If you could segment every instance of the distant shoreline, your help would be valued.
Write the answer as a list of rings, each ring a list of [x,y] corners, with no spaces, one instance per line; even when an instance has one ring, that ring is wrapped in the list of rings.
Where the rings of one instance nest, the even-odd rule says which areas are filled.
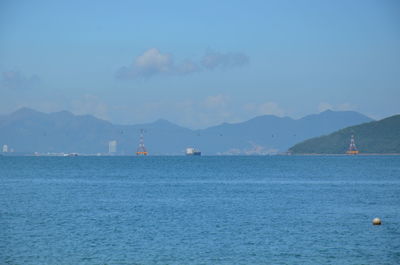
[[[400,156],[400,153],[360,153],[356,155],[342,154],[327,154],[309,153],[287,154],[281,153],[282,154],[277,154],[243,155],[215,155],[217,154],[204,155],[202,156],[213,157],[251,157],[272,156]],[[43,154],[37,155],[39,154],[25,153],[16,153],[10,154],[0,154],[0,157],[70,157],[73,155],[48,154]],[[137,157],[133,154],[123,155],[114,155],[100,154],[102,155],[94,154],[78,154],[72,156],[87,157]],[[179,156],[187,156],[178,154],[174,155],[162,154],[155,154],[153,155],[149,155],[149,157],[156,157]]]

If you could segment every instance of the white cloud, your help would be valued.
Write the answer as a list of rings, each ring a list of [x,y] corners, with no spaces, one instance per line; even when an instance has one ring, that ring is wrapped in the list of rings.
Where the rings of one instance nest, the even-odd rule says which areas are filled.
[[[153,48],[146,51],[141,55],[136,58],[131,66],[125,67],[120,68],[117,73],[117,77],[123,79],[127,78],[148,77],[158,74],[163,73],[168,73],[173,71],[173,63],[172,56],[168,54],[163,54],[158,50]]]
[[[134,59],[133,63],[129,66],[124,66],[119,69],[116,74],[116,77],[120,79],[129,79],[146,78],[161,74],[176,75],[183,75],[208,70],[212,70],[216,68],[221,68],[223,69],[241,66],[247,64],[249,61],[249,57],[242,53],[221,53],[213,51],[210,51],[205,54],[199,62],[188,59],[186,59],[179,63],[175,63],[171,54],[161,52],[155,48],[151,48]]]
[[[349,103],[341,103],[343,104],[339,104],[336,108],[336,110],[345,111],[353,110],[357,107],[356,106]]]
[[[80,115],[84,115],[89,114],[105,120],[109,120],[108,111],[108,106],[96,96],[90,94],[86,94],[80,98],[73,101],[72,100],[71,107],[71,111],[76,114]]]
[[[211,96],[207,97],[202,103],[207,108],[218,108],[225,107],[227,104],[229,100],[229,97],[225,95],[221,94],[213,96]]]
[[[259,107],[260,113],[264,115],[274,115],[282,117],[285,113],[283,109],[281,109],[277,103],[273,102],[264,102],[266,103],[262,103]]]
[[[284,116],[285,115],[285,111],[280,107],[278,103],[274,102],[265,102],[260,104],[256,103],[249,103],[244,105],[243,107],[245,110],[249,112],[254,113],[254,115],[274,115],[280,117]]]
[[[249,57],[242,53],[222,53],[214,51],[208,51],[204,56],[201,61],[202,66],[206,68],[207,69],[212,69],[220,67],[221,68],[228,68],[242,66],[248,63],[249,61]]]
[[[0,86],[9,89],[31,89],[39,85],[41,80],[40,79],[37,75],[27,76],[22,73],[19,71],[6,71],[1,74]]]
[[[318,107],[318,111],[321,112],[328,110],[332,110],[333,108],[334,107],[330,104],[326,102],[322,102],[320,103],[319,103]]]
[[[201,68],[194,62],[188,59],[186,59],[180,64],[175,68],[176,73],[181,74],[188,74],[196,72],[201,71]]]
[[[150,75],[159,72],[167,72],[171,71],[171,68],[173,64],[172,60],[171,55],[167,54],[161,54],[157,49],[153,48],[146,51],[140,56],[135,59],[134,65],[136,70],[146,75]]]
[[[321,112],[328,110],[339,111],[344,111],[355,110],[356,108],[357,107],[349,103],[342,103],[337,105],[333,105],[327,102],[322,102],[318,104],[318,111]]]

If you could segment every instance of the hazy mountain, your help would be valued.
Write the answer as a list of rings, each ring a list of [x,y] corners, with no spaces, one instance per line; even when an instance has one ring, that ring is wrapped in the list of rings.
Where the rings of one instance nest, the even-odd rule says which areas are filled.
[[[286,151],[289,147],[298,142],[311,137],[326,134],[341,128],[360,123],[371,121],[371,119],[359,113],[350,111],[336,112],[328,110],[319,114],[311,115],[305,117],[297,120],[287,117],[282,118],[270,115],[260,116],[244,122],[235,124],[224,124],[199,131],[203,138],[199,146],[206,147],[207,152],[214,153],[221,152],[221,149],[225,153],[238,153],[236,152],[251,154],[261,153],[282,152]],[[218,143],[214,145],[207,144],[207,143]]]
[[[296,145],[289,149],[294,153],[309,153],[332,154],[341,154],[345,153],[349,146],[351,135],[354,135],[356,145],[360,153],[400,153],[400,115],[396,115],[379,121],[370,122],[355,126],[345,128],[328,135],[310,139]]]
[[[133,125],[116,125],[89,115],[77,115],[64,111],[46,114],[25,107],[11,114],[0,116],[0,144],[6,144],[15,150],[21,152],[67,152],[90,153],[108,153],[108,141],[114,140],[118,142],[118,154],[135,154],[138,142],[140,129],[145,129],[145,142],[150,154],[183,154],[186,147],[194,147],[199,149],[205,154],[261,154],[286,151],[290,146],[305,139],[326,134],[345,127],[370,121],[371,119],[359,113],[348,111],[342,112],[326,111],[319,114],[311,115],[297,120],[286,117],[282,118],[270,115],[260,116],[244,122],[232,124],[225,123],[202,130],[191,130],[161,119],[152,123]]]

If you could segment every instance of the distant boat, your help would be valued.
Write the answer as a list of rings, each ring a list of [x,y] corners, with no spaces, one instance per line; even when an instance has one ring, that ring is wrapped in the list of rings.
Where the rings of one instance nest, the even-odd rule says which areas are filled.
[[[201,152],[193,148],[187,148],[186,151],[186,155],[189,156],[201,156]]]

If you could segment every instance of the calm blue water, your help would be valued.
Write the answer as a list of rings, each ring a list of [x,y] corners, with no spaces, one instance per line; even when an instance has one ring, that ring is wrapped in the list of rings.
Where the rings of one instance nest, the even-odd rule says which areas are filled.
[[[400,264],[400,157],[373,157],[355,156],[319,157],[274,156],[270,157],[0,157],[0,264]],[[374,227],[370,221],[375,217],[381,217],[383,225]]]

